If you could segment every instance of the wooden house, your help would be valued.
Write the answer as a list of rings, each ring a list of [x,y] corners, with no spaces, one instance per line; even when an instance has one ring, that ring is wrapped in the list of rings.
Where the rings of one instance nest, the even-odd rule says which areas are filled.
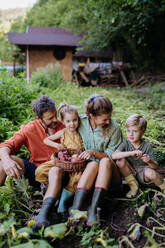
[[[89,60],[97,62],[102,61],[102,59],[106,61],[112,59],[112,52],[110,51],[103,55],[100,53],[96,53],[88,54],[83,52],[75,53],[76,48],[80,46],[80,36],[76,35],[71,32],[61,28],[55,27],[46,27],[32,26],[28,26],[25,33],[8,33],[9,40],[11,44],[18,46],[25,54],[25,62],[27,82],[30,80],[32,72],[38,71],[36,69],[42,68],[50,64],[54,64],[59,63],[65,79],[70,81],[72,74],[73,66],[76,63],[84,61],[88,58]]]

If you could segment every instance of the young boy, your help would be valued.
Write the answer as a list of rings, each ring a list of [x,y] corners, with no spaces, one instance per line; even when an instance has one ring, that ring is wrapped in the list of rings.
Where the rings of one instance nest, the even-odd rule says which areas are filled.
[[[165,183],[163,179],[156,170],[158,167],[158,163],[156,162],[153,150],[151,144],[147,142],[142,139],[147,126],[147,122],[143,116],[135,114],[129,117],[126,121],[126,132],[127,138],[124,142],[120,144],[116,151],[112,155],[113,160],[117,160],[116,163],[120,170],[120,171],[128,185],[129,185],[130,189],[126,196],[129,198],[135,197],[139,191],[139,187],[138,180],[141,184],[150,186],[153,183],[161,189],[165,195]]]

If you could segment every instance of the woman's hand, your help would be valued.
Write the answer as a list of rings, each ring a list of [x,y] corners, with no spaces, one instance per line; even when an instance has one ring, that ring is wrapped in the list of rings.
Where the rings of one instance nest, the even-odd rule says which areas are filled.
[[[87,160],[90,159],[93,155],[94,157],[94,151],[92,150],[87,150],[83,152],[79,155],[80,160],[81,159]]]

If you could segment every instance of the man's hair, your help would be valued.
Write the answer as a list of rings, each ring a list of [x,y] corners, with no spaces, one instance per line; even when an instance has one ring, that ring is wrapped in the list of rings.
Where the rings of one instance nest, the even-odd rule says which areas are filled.
[[[34,102],[32,106],[33,107],[33,111],[36,117],[42,118],[43,114],[44,113],[48,111],[56,111],[55,103],[53,99],[49,97],[44,95],[44,96],[41,97]]]
[[[147,127],[147,122],[145,118],[141,115],[137,114],[132,114],[134,115],[129,116],[127,120],[126,121],[126,128],[130,127],[131,126],[138,126],[144,133]]]

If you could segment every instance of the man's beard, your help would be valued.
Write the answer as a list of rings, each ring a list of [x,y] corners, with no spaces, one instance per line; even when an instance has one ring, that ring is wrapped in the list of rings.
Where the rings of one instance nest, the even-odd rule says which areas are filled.
[[[58,122],[54,122],[49,125],[45,125],[47,124],[42,120],[42,122],[41,122],[45,129],[49,129],[47,128],[52,129],[53,129],[57,127]]]

